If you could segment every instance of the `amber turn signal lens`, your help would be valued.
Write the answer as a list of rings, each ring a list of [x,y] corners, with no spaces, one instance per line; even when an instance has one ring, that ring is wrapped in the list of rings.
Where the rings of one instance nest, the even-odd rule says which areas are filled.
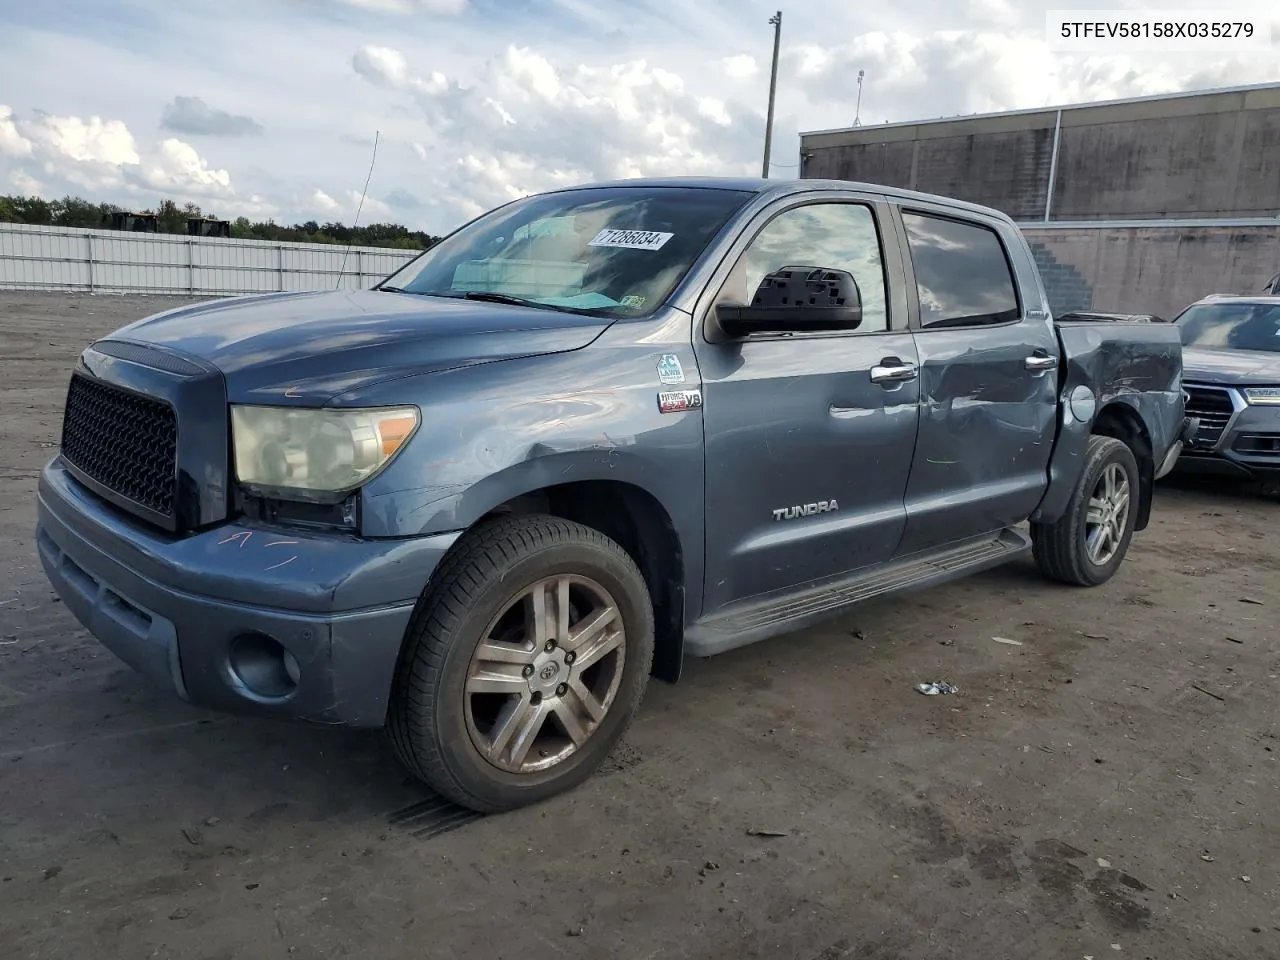
[[[377,428],[381,443],[382,454],[389,458],[395,454],[414,431],[418,422],[417,416],[411,413],[402,413],[380,419],[377,424]]]

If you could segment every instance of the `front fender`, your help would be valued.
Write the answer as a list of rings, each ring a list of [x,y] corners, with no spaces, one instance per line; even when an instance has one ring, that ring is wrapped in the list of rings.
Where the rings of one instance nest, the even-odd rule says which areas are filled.
[[[666,510],[681,541],[689,596],[700,596],[702,575],[703,445],[701,409],[662,414],[657,403],[659,391],[700,388],[687,315],[649,324],[617,324],[590,347],[570,353],[514,360],[436,374],[383,399],[387,402],[418,402],[424,417],[418,432],[390,467],[363,490],[361,507],[363,535],[371,537],[410,537],[465,530],[496,507],[519,496],[561,484],[603,480],[629,484],[651,495]],[[678,388],[661,384],[657,361],[669,353],[678,357],[686,379]]]

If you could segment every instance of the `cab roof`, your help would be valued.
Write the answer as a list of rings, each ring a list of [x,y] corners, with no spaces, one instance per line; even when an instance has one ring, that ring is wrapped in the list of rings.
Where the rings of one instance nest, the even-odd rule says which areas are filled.
[[[752,193],[775,198],[836,190],[875,193],[900,203],[908,204],[913,201],[950,207],[958,211],[973,213],[1013,223],[1010,217],[997,209],[947,197],[873,183],[825,179],[772,180],[756,178],[709,177],[680,176],[676,177],[642,178],[583,183],[557,189],[552,192],[598,188],[620,188],[624,187],[716,189]]]

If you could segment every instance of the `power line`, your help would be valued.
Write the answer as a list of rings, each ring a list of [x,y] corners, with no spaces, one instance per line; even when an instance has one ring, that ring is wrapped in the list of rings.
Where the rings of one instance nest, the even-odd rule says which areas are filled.
[[[342,282],[345,271],[346,262],[351,248],[355,240],[355,231],[357,227],[376,161],[376,155],[380,132],[375,130],[375,139],[373,145],[371,161],[369,169],[353,223],[351,236],[344,253],[342,262],[335,287],[335,290],[339,288]]]

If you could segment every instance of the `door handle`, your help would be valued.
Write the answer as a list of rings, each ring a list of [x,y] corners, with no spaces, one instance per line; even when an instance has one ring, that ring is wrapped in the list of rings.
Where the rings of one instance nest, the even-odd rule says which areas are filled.
[[[1025,362],[1026,369],[1033,371],[1045,371],[1055,368],[1058,364],[1058,357],[1036,354],[1026,357]]]
[[[915,364],[898,361],[894,358],[887,358],[879,365],[873,366],[870,371],[870,380],[874,383],[888,383],[909,381],[915,379],[918,375],[918,369]]]

